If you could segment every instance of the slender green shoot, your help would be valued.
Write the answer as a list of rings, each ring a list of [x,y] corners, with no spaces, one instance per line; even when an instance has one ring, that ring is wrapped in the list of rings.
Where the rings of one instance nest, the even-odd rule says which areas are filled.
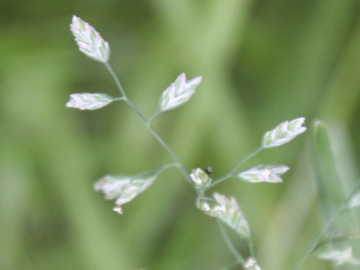
[[[245,162],[259,153],[264,149],[261,145],[258,149],[239,162],[234,168],[233,170],[224,176],[215,181],[210,185],[206,188],[208,189],[230,178],[235,176],[236,171],[238,170],[241,165],[245,163]]]

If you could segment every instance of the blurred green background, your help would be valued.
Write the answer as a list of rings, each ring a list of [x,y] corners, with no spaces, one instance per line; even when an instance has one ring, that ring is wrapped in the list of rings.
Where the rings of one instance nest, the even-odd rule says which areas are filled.
[[[360,0],[162,0],[24,1],[0,0],[0,269],[100,269],[149,270],[220,269],[235,260],[227,249],[215,221],[194,207],[196,194],[176,169],[170,169],[161,174],[152,187],[123,208],[125,214],[119,215],[112,211],[113,203],[104,200],[102,194],[93,192],[93,183],[105,174],[134,174],[146,171],[169,162],[169,157],[125,103],[116,103],[97,111],[84,112],[64,108],[70,94],[82,92],[118,94],[115,84],[103,65],[85,57],[76,47],[69,25],[74,14],[93,25],[110,44],[112,53],[110,61],[128,95],[148,118],[156,111],[160,94],[180,73],[185,72],[189,78],[202,75],[204,80],[188,104],[155,119],[154,126],[189,171],[194,168],[212,166],[214,178],[218,178],[230,171],[237,162],[258,147],[263,134],[281,122],[302,116],[306,117],[309,131],[285,146],[267,150],[244,165],[243,170],[259,163],[288,165],[291,169],[283,178],[284,184],[247,184],[234,179],[217,186],[213,191],[236,197],[250,223],[258,261],[269,270],[290,269],[301,256],[321,225],[317,204],[315,180],[309,148],[312,119],[320,118],[327,124],[337,157],[340,174],[356,181],[360,148],[359,138],[360,94]],[[332,269],[330,264],[309,257],[302,269]],[[246,255],[246,248],[239,242],[239,249]]]

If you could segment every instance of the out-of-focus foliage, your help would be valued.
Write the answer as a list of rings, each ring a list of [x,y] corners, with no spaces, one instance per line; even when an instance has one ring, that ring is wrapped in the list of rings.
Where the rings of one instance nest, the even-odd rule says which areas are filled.
[[[163,269],[219,269],[233,261],[213,220],[194,207],[196,194],[175,168],[161,174],[151,188],[123,207],[124,214],[120,216],[111,210],[113,205],[93,190],[93,183],[106,174],[137,174],[171,161],[167,154],[145,129],[130,108],[118,102],[96,111],[77,111],[64,107],[71,93],[106,93],[115,97],[118,90],[103,65],[87,58],[79,52],[69,28],[72,16],[77,15],[95,27],[111,47],[111,63],[129,96],[148,118],[157,110],[160,95],[179,74],[185,71],[189,78],[202,75],[203,81],[190,101],[176,110],[164,113],[154,121],[154,126],[177,155],[189,172],[194,168],[212,166],[214,179],[226,174],[241,159],[259,146],[263,133],[281,122],[303,116],[308,128],[313,118],[322,118],[328,125],[340,177],[359,181],[357,167],[360,148],[360,15],[360,2],[355,0],[171,0],[23,1],[1,0],[0,8],[0,269]],[[235,179],[216,186],[214,190],[236,198],[247,218],[254,238],[258,263],[268,269],[290,269],[303,253],[317,230],[322,226],[315,199],[316,188],[305,134],[285,146],[267,150],[244,165],[243,170],[257,164],[285,164],[292,169],[283,177],[284,183],[275,185],[245,183]],[[331,269],[331,265],[310,257],[302,269]]]

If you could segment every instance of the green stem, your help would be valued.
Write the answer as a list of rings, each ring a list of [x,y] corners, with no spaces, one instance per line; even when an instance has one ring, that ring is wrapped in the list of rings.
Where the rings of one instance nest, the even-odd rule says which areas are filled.
[[[177,166],[176,164],[172,163],[170,164],[166,164],[162,166],[157,169],[156,170],[157,173],[159,173],[168,168],[172,167]]]
[[[236,261],[231,264],[221,269],[222,270],[230,270],[236,266],[240,264],[240,262],[238,261]]]
[[[344,208],[342,208],[335,212],[335,213],[332,217],[327,223],[316,235],[313,240],[311,244],[294,269],[295,270],[299,269],[300,267],[306,259],[314,250],[320,238],[327,230],[336,217]]]
[[[112,76],[116,83],[116,84],[118,87],[124,99],[127,99],[125,92],[122,87],[116,75],[112,69],[109,63],[105,63],[105,65],[108,70]]]
[[[151,123],[157,116],[161,114],[161,111],[157,111],[148,121],[145,118],[135,105],[129,100],[116,75],[112,69],[109,63],[105,63],[106,67],[112,76],[122,96],[116,100],[124,100],[135,112],[146,127],[169,154],[173,160],[174,164],[165,165],[157,169],[157,172],[160,172],[168,167],[177,166],[182,174],[183,174],[189,183],[194,186],[187,171],[180,162],[174,153],[153,128],[151,125]],[[229,238],[222,223],[217,219],[216,219],[223,237],[229,249],[237,259],[236,263],[230,266],[231,268],[238,264],[245,265],[245,260],[238,252]],[[210,187],[223,181],[232,176],[236,171],[244,162],[252,157],[261,151],[262,147],[259,148],[259,149],[237,164],[233,170],[228,174],[222,178],[213,183]],[[253,256],[254,253],[253,246],[251,239],[248,239],[248,243],[251,255]],[[197,189],[199,195],[204,195],[203,193],[204,189],[201,193]],[[230,269],[229,267],[224,269]]]
[[[166,164],[149,171],[144,172],[134,175],[131,176],[134,178],[134,179],[140,177],[141,177],[150,173],[156,173],[157,175],[161,173],[162,171],[171,167],[173,167],[177,166],[176,164],[172,163],[168,164]]]
[[[359,189],[360,185],[358,187],[354,189],[352,193],[348,196],[342,205],[333,215],[328,221],[322,229],[317,233],[309,247],[301,258],[297,265],[295,266],[294,270],[298,270],[303,263],[311,253],[315,250],[318,245],[318,242],[322,235],[327,231],[329,227],[335,219],[343,210],[348,209],[347,205],[349,201],[353,196]]]
[[[141,113],[133,103],[127,98],[126,94],[121,85],[119,80],[108,62],[104,64],[112,76],[122,96],[122,98],[135,112],[143,123],[156,139],[163,147],[169,154],[175,163],[175,164],[179,169],[180,171],[191,185],[193,185],[189,175],[188,173],[176,156],[159,135],[152,127],[150,124]]]
[[[248,245],[251,257],[255,258],[255,254],[254,247],[251,237],[248,237],[247,240]]]
[[[228,248],[233,255],[237,258],[238,263],[242,264],[243,266],[245,263],[245,261],[243,257],[238,252],[234,246],[225,230],[224,225],[216,218],[217,223],[219,227],[223,237],[228,247]]]
[[[163,112],[160,110],[158,110],[148,121],[148,123],[150,123],[158,116]]]
[[[120,101],[124,100],[124,97],[117,97],[112,99],[115,101]]]
[[[226,180],[231,177],[233,177],[235,173],[242,164],[260,152],[264,149],[261,145],[258,149],[242,160],[235,166],[233,170],[224,176],[214,181],[209,187],[205,188],[208,189]]]

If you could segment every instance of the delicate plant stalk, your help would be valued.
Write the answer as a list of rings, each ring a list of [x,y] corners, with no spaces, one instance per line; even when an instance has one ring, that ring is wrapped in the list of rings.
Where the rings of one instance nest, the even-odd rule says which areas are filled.
[[[122,98],[136,113],[147,128],[157,140],[169,154],[172,158],[176,165],[187,180],[191,185],[193,185],[188,173],[181,163],[180,162],[174,153],[158,134],[152,127],[149,120],[148,122],[145,118],[134,104],[130,101],[126,95],[126,94],[122,87],[118,78],[111,67],[109,63],[105,63],[105,65],[108,70],[112,76],[122,96]],[[154,119],[154,117],[151,118]]]
[[[231,264],[221,269],[222,270],[230,270],[234,267],[240,264],[240,262],[238,261],[236,261]]]
[[[163,112],[160,110],[158,110],[148,121],[148,123],[150,123],[158,116]]]
[[[168,167],[177,166],[181,172],[185,177],[190,184],[193,185],[189,175],[176,156],[155,130],[152,128],[151,123],[157,116],[161,114],[161,111],[157,111],[148,121],[145,118],[138,109],[128,98],[118,78],[111,67],[109,63],[105,63],[106,67],[112,76],[122,96],[117,100],[123,100],[133,109],[144,124],[147,128],[157,140],[169,154],[175,162],[174,164],[165,165],[158,170],[161,171]],[[237,259],[237,261],[230,269],[234,266],[238,264],[244,265],[245,261],[243,257],[239,254],[234,246],[231,241],[225,229],[223,224],[217,219],[216,220],[220,229],[222,235],[229,249]],[[229,174],[215,182],[211,186],[219,183],[234,175],[237,169],[246,161],[260,152],[264,148],[260,147],[260,148],[241,161],[237,165]],[[252,240],[248,237],[247,240],[251,256],[254,256],[254,252]]]
[[[112,99],[115,101],[121,101],[125,99],[124,97],[117,97]]]
[[[297,265],[295,266],[294,270],[298,270],[300,267],[311,253],[315,250],[318,245],[319,240],[323,234],[327,231],[329,227],[332,223],[343,210],[348,209],[347,205],[349,201],[353,196],[359,189],[360,185],[354,189],[352,193],[348,196],[340,208],[336,211],[325,225],[315,236],[311,244],[299,261]]]
[[[105,65],[108,70],[111,74],[116,83],[121,94],[124,98],[125,101],[127,98],[127,97],[124,90],[123,89],[116,75],[112,69],[109,63],[105,63]]]
[[[337,216],[344,208],[343,207],[337,211],[327,223],[316,235],[313,240],[311,244],[298,263],[295,267],[294,270],[298,270],[303,263],[307,258],[315,249],[319,240],[323,234],[324,233],[325,233],[331,224],[335,219]]]
[[[213,182],[210,176],[212,170],[210,167],[204,170],[200,168],[195,169],[189,174],[173,152],[151,125],[152,121],[163,112],[177,108],[189,100],[202,80],[201,76],[186,81],[185,73],[180,74],[161,95],[158,110],[147,120],[127,96],[118,78],[109,63],[110,53],[110,46],[92,26],[74,15],[70,27],[80,51],[89,57],[104,64],[116,83],[121,95],[115,98],[103,93],[79,93],[70,95],[70,100],[65,106],[82,110],[95,110],[106,106],[112,102],[122,100],[130,106],[150,132],[172,158],[173,163],[164,165],[153,170],[138,175],[126,176],[106,175],[94,184],[94,190],[103,192],[108,200],[116,199],[116,206],[113,210],[121,214],[122,212],[121,206],[133,199],[151,186],[160,172],[168,168],[176,166],[198,194],[196,206],[206,214],[216,219],[222,235],[230,251],[236,258],[236,262],[225,268],[229,270],[239,264],[248,270],[261,269],[254,257],[254,248],[250,233],[250,227],[235,198],[215,193],[212,198],[206,197],[205,192],[210,188],[232,177],[237,177],[245,181],[254,183],[261,182],[278,183],[283,181],[279,175],[286,172],[289,168],[284,165],[280,166],[270,165],[260,165],[237,175],[237,171],[242,164],[266,148],[276,147],[287,143],[306,130],[302,125],[306,119],[302,117],[289,121],[285,121],[273,129],[265,133],[259,148],[241,161],[228,174]],[[224,223],[246,240],[251,256],[246,261],[236,249],[224,227]],[[323,230],[314,241],[304,258],[313,251]],[[360,205],[356,199],[353,204]]]
[[[251,257],[255,257],[255,254],[253,242],[250,236],[249,238],[248,236],[247,241]]]
[[[177,164],[173,163],[169,163],[171,164],[166,164],[156,169],[155,170],[156,173],[159,174],[164,170],[169,168],[177,166]]]
[[[238,252],[231,241],[226,231],[222,222],[217,219],[216,220],[216,221],[220,229],[222,235],[228,248],[233,255],[237,258],[238,263],[239,265],[239,263],[243,265],[245,264],[245,260],[244,259]]]
[[[215,181],[210,185],[206,188],[208,189],[226,180],[231,177],[233,177],[236,172],[241,165],[254,156],[261,152],[264,149],[261,145],[258,149],[239,162],[234,168],[233,170],[224,176]]]

